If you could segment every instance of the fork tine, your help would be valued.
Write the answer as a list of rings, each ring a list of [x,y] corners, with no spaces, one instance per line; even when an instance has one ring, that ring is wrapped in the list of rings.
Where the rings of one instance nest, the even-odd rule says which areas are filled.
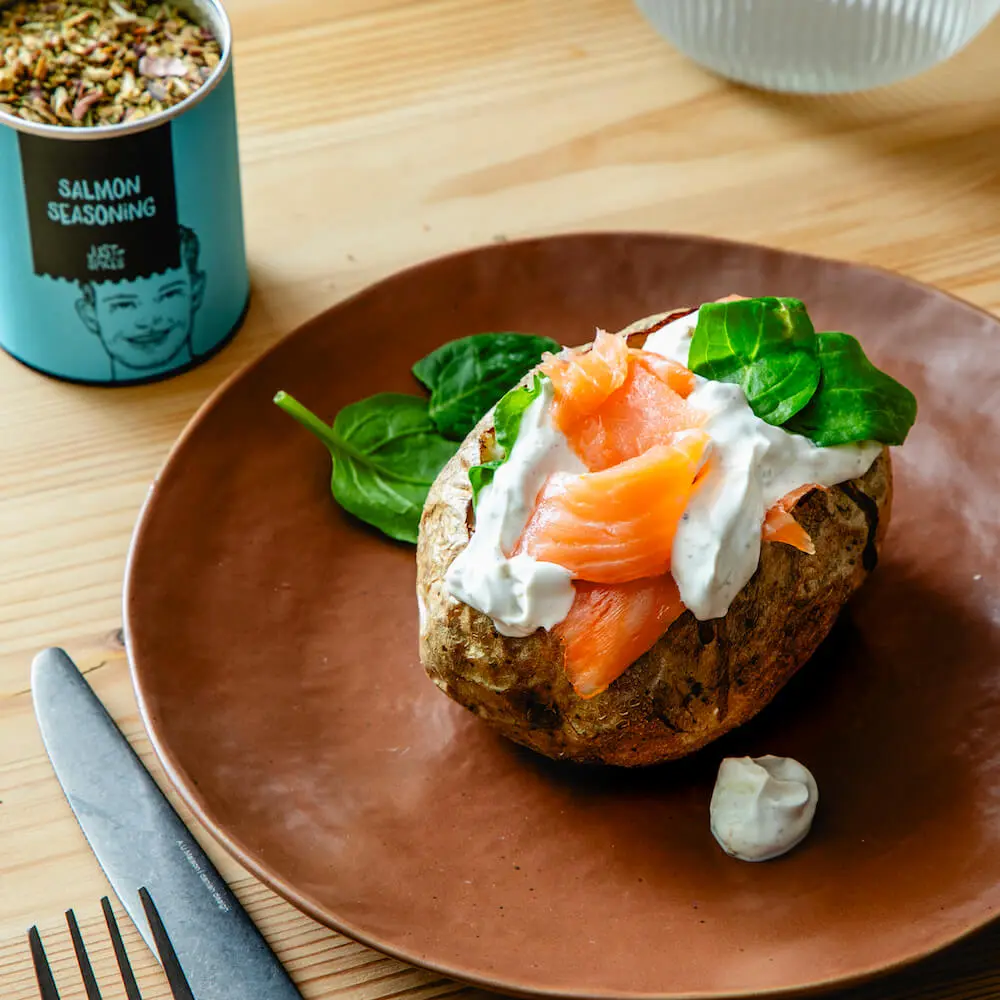
[[[143,1000],[129,961],[114,912],[108,897],[103,897],[101,903],[117,962],[128,1000]]]
[[[41,941],[37,926],[32,926],[28,933],[29,943],[37,981],[39,988],[41,1000],[61,1000],[59,995],[48,960]]]
[[[88,1000],[102,1000],[102,996],[96,980],[92,966],[73,910],[69,909],[65,914],[78,964],[87,995]]]
[[[175,1000],[195,1000],[172,945],[157,910],[147,889],[143,887],[138,892],[158,950],[161,964],[164,970],[172,993]]]

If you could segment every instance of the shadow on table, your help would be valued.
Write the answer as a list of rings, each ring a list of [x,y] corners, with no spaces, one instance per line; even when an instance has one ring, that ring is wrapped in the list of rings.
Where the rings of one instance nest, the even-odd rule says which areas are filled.
[[[1000,51],[1000,17],[969,46],[942,66],[895,85],[858,93],[816,96],[773,93],[733,84],[757,109],[801,120],[819,140],[838,137],[846,143],[861,146],[874,155],[889,158],[902,170],[931,174],[935,180],[954,180],[957,191],[972,188],[1000,197],[1000,75],[994,71]]]

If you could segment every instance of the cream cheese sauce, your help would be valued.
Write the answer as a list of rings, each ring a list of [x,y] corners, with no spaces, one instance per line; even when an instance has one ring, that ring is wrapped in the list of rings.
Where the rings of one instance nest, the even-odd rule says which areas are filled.
[[[808,439],[773,426],[754,415],[740,386],[698,378],[687,403],[705,414],[704,429],[710,437],[708,471],[686,509],[675,536],[671,569],[684,603],[700,621],[725,616],[732,601],[757,570],[761,546],[761,528],[766,510],[789,492],[811,482],[828,487],[865,474],[882,448],[873,442],[820,448]],[[554,472],[581,473],[587,471],[551,419],[552,384],[544,379],[542,392],[525,412],[511,455],[479,495],[473,537],[448,570],[446,584],[452,596],[490,616],[501,635],[525,636],[540,628],[551,629],[567,615],[574,599],[571,574],[565,568],[521,554],[508,558],[530,517],[537,496],[547,477]],[[643,348],[687,365],[690,343],[697,320],[697,311],[652,333]]]

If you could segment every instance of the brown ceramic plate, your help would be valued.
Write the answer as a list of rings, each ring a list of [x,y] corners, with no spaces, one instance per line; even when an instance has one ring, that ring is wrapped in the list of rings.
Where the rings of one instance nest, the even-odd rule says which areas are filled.
[[[154,745],[181,794],[227,848],[275,889],[314,917],[385,952],[462,980],[509,992],[580,997],[720,997],[796,990],[853,980],[925,955],[987,922],[1000,904],[1000,534],[1000,343],[994,318],[934,290],[880,271],[749,246],[677,236],[606,233],[494,246],[428,263],[372,287],[301,328],[219,391],[182,436],[151,493],[134,538],[126,589],[127,638],[141,707]],[[756,722],[694,758],[640,773],[559,766],[503,741],[437,691],[418,665],[413,550],[387,541],[341,512],[328,497],[329,457],[270,401],[282,387],[330,419],[342,405],[380,390],[417,391],[409,365],[445,340],[490,329],[533,330],[572,344],[656,311],[734,292],[804,298],[818,327],[859,334],[871,356],[917,392],[920,423],[897,455],[898,498],[885,559],[822,651]],[[754,866],[726,858],[709,835],[707,802],[722,754],[790,754],[812,767],[822,793],[812,837],[783,860]]]

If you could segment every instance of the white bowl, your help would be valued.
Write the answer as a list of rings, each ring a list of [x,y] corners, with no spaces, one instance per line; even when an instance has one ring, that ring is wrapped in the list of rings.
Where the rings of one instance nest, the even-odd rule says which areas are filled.
[[[806,93],[827,93],[860,90],[888,84],[928,69],[956,54],[987,25],[1000,8],[1000,0],[636,0],[639,9],[679,50],[712,71],[736,81],[768,89]]]

